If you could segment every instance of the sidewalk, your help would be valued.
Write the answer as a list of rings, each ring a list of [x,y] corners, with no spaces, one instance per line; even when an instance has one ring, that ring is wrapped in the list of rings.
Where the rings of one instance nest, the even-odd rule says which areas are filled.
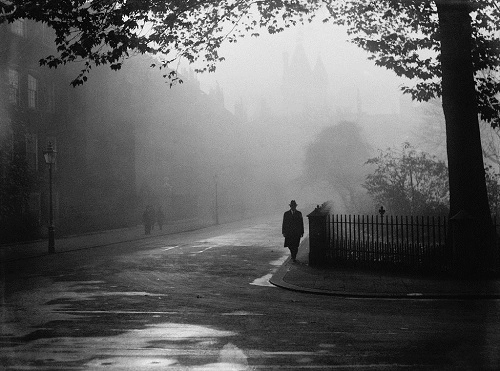
[[[80,235],[69,236],[55,239],[55,254],[62,253],[68,251],[72,251],[110,245],[128,241],[139,240],[157,236],[194,230],[209,226],[206,222],[201,221],[197,219],[191,219],[173,222],[164,226],[160,232],[157,225],[150,235],[144,235],[144,227],[140,225],[128,228],[101,231]],[[15,244],[4,245],[0,245],[0,263],[9,262],[49,255],[48,250],[48,239]]]
[[[300,246],[296,264],[289,259],[282,265],[269,281],[278,287],[307,293],[348,297],[373,298],[439,299],[500,299],[500,279],[486,280],[463,280],[446,277],[423,277],[392,273],[363,270],[330,268],[312,268],[308,266],[309,241],[307,237]]]

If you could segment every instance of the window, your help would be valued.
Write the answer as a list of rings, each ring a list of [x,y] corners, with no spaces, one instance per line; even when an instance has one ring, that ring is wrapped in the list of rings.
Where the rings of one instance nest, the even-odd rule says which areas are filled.
[[[30,75],[28,75],[28,104],[29,108],[35,109],[37,108],[38,94],[38,82],[36,78]]]
[[[24,37],[26,37],[27,33],[26,19],[19,19],[11,23],[11,31],[15,34]]]
[[[26,160],[28,165],[32,170],[37,171],[38,169],[38,139],[36,134],[26,134],[25,138],[26,148]]]
[[[19,74],[16,70],[12,69],[9,69],[8,74],[9,74],[8,78],[9,82],[9,102],[13,104],[18,105],[20,104],[19,80]]]
[[[6,179],[8,172],[8,167],[11,162],[13,158],[14,152],[14,136],[11,127],[11,123],[9,119],[0,121],[0,132],[4,133],[0,142],[0,180]]]
[[[47,23],[43,22],[44,23],[40,23],[40,35],[42,42],[49,45],[53,45],[55,37],[55,34],[52,28],[47,25]]]

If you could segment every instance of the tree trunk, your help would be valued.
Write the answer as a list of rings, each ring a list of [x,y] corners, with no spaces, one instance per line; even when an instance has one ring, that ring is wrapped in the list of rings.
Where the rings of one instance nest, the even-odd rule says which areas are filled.
[[[492,224],[487,195],[477,107],[473,65],[471,53],[472,47],[472,31],[470,15],[470,3],[466,0],[437,0],[437,6],[441,39],[442,93],[443,108],[446,124],[446,137],[449,173],[450,201],[450,217],[456,216],[460,211],[464,215],[468,215],[470,226],[462,230],[466,235],[457,238],[468,242],[464,246],[467,257],[465,260],[471,269],[476,271],[483,270],[485,262],[492,258],[493,246]]]

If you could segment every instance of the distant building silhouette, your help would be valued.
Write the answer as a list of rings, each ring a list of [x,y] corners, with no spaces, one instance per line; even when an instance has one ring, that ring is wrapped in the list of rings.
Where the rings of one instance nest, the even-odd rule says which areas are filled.
[[[329,86],[329,80],[327,71],[321,58],[319,55],[313,70],[313,82],[314,84],[311,92],[312,102],[311,106],[314,110],[319,111],[328,111],[330,102],[329,101],[329,96],[328,92]]]
[[[283,102],[283,111],[288,114],[294,115],[311,111],[323,111],[328,110],[329,100],[328,96],[329,81],[327,72],[320,56],[317,59],[314,68],[311,68],[302,43],[298,42],[290,60],[287,53],[282,54],[284,63],[283,70],[282,88]]]
[[[234,110],[236,118],[241,122],[244,123],[248,122],[248,110],[246,105],[241,97],[240,97],[239,101],[235,102]]]
[[[356,93],[356,108],[357,120],[360,121],[364,113],[363,111],[363,107],[359,88],[357,88]]]
[[[224,95],[223,90],[220,86],[218,82],[217,81],[215,87],[211,88],[208,94],[209,96],[219,107],[223,108],[224,106]]]

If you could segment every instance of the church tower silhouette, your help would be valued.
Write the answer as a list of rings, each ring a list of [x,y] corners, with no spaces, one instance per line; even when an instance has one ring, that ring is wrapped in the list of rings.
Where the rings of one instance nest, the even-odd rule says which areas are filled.
[[[290,60],[286,51],[283,55],[284,64],[283,69],[282,89],[283,105],[284,112],[293,115],[302,114],[307,112],[327,109],[328,101],[328,74],[320,56],[319,55],[313,70],[311,68],[302,43],[298,41]]]

